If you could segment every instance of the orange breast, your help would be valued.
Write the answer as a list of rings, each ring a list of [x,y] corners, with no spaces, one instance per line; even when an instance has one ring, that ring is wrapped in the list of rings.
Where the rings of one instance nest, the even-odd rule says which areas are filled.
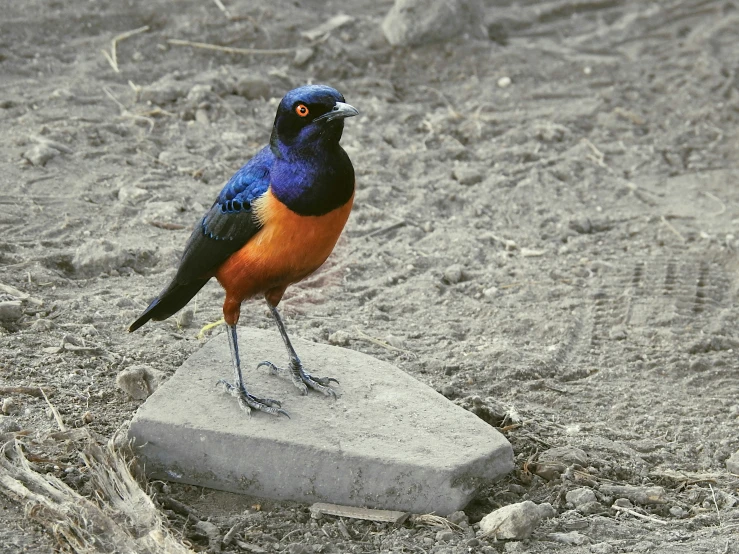
[[[229,258],[217,271],[216,277],[226,291],[226,302],[232,304],[273,289],[281,289],[306,277],[320,267],[331,253],[345,225],[353,204],[353,197],[344,205],[322,216],[301,216],[292,211],[276,198],[269,189],[262,197],[252,203],[255,213],[263,227],[247,244]]]

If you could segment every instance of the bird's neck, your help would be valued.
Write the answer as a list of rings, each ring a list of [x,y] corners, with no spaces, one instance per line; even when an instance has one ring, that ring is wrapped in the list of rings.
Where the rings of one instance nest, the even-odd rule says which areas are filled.
[[[292,146],[286,148],[278,144],[275,162],[271,171],[271,183],[272,193],[291,210],[301,215],[310,216],[318,216],[328,213],[345,204],[353,196],[355,178],[352,164],[343,148],[336,142],[329,144],[317,142],[312,145],[299,148]]]

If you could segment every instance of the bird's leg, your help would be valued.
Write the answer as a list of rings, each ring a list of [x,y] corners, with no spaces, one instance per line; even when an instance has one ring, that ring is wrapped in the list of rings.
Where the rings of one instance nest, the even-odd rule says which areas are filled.
[[[265,398],[259,398],[248,393],[244,383],[241,368],[238,346],[236,325],[229,324],[227,332],[234,374],[234,380],[233,384],[223,379],[217,382],[222,385],[225,391],[236,397],[242,410],[250,414],[252,409],[254,409],[275,415],[281,414],[289,417],[288,413],[282,409],[279,401]]]
[[[338,380],[328,377],[316,377],[306,372],[290,341],[284,324],[277,308],[268,302],[287,350],[290,359],[289,368],[292,380],[296,387],[300,390],[303,395],[307,394],[309,387],[322,393],[327,396],[332,396],[336,399],[336,392],[329,386],[332,381],[339,385]],[[285,371],[285,368],[281,368],[268,361],[263,361],[256,367],[266,366],[275,371]]]

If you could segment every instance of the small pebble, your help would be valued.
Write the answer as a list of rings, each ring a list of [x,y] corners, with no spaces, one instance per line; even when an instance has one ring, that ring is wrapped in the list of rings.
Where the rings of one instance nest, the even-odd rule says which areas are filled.
[[[499,290],[498,288],[493,286],[494,287],[489,287],[483,290],[482,292],[484,297],[488,298],[489,299],[494,298],[499,295]]]
[[[504,77],[499,78],[497,82],[498,87],[501,88],[505,88],[509,87],[512,83],[512,82],[511,78],[507,76],[502,76]]]
[[[452,177],[463,186],[471,186],[481,182],[484,177],[484,175],[481,169],[464,165],[461,165],[454,168],[452,172]]]
[[[450,399],[454,399],[457,395],[457,391],[455,387],[451,385],[444,385],[441,389],[441,394],[447,398]]]
[[[463,280],[464,275],[462,266],[459,264],[453,264],[445,269],[443,275],[443,279],[446,283],[451,284],[456,284]]]
[[[140,400],[145,400],[149,396],[157,389],[160,379],[160,374],[147,366],[141,365],[132,366],[120,372],[116,379],[116,385],[133,399]]]
[[[206,521],[199,521],[195,524],[195,528],[206,536],[211,537],[217,536],[219,532],[218,527],[214,524],[210,522]]]
[[[2,410],[3,414],[8,415],[19,413],[21,409],[18,402],[12,398],[8,397],[3,400],[2,405]]]
[[[525,501],[517,504],[512,504],[491,512],[480,521],[480,533],[499,539],[506,539],[521,540],[530,537],[536,527],[543,518],[553,517],[557,513],[549,503],[538,505],[530,501]]]
[[[135,204],[143,201],[151,197],[151,193],[147,190],[136,186],[122,186],[118,192],[118,201],[129,204]]]
[[[586,468],[589,464],[589,458],[586,452],[579,448],[567,446],[556,447],[546,450],[539,455],[539,462],[559,462],[568,465],[576,464]]]
[[[622,486],[618,485],[608,485],[604,484],[599,489],[602,494],[622,498],[627,498],[632,502],[636,504],[644,505],[665,504],[667,501],[664,488],[659,486],[652,486],[646,487],[627,485]]]
[[[384,18],[381,28],[388,42],[393,46],[415,46],[457,38],[468,33],[481,37],[488,34],[481,24],[484,18],[483,3],[476,0],[396,0]]]
[[[605,542],[599,542],[601,543],[596,543],[590,546],[590,552],[594,554],[611,554],[616,551],[614,547],[610,544]]]
[[[547,537],[557,542],[558,542],[570,545],[580,546],[585,544],[589,542],[588,536],[583,535],[576,531],[570,531],[572,532],[560,533],[550,533]]]
[[[739,450],[731,456],[726,460],[725,464],[728,472],[735,475],[739,475]]]
[[[581,506],[590,502],[595,502],[597,499],[595,493],[590,488],[582,487],[570,491],[566,493],[566,501],[577,507]]]
[[[591,515],[603,512],[605,509],[601,503],[596,501],[592,501],[583,504],[577,507],[577,511],[585,515]]]
[[[625,498],[618,498],[613,502],[613,506],[615,506],[625,508],[633,508],[633,504],[632,503],[629,499]]]
[[[86,411],[82,416],[82,421],[85,425],[90,423],[95,419],[90,411]]]
[[[352,337],[347,331],[339,330],[329,335],[328,340],[330,344],[338,346],[347,346],[349,343]]]
[[[672,516],[678,518],[683,518],[687,516],[688,512],[682,508],[678,506],[672,506],[669,511]]]
[[[0,434],[4,433],[17,432],[21,430],[21,428],[17,421],[14,418],[0,415]]]
[[[34,332],[47,332],[55,328],[55,324],[52,320],[48,319],[36,319],[31,325],[30,329]]]
[[[268,99],[271,95],[271,85],[267,79],[257,76],[248,75],[239,79],[234,87],[237,94],[250,100],[261,99]]]
[[[452,513],[445,518],[452,523],[456,525],[468,524],[468,517],[465,512],[460,510]]]
[[[194,312],[192,308],[188,308],[186,307],[177,314],[176,321],[178,328],[187,328],[191,326],[193,322],[194,318]]]
[[[203,125],[208,125],[211,123],[210,122],[207,111],[202,109],[198,109],[195,113],[195,121]]]
[[[23,316],[23,309],[21,301],[11,300],[6,301],[0,301],[0,321],[2,322],[11,323],[16,321]]]
[[[302,66],[305,64],[314,56],[315,52],[312,48],[307,47],[297,48],[293,62],[298,67]]]
[[[436,537],[436,541],[439,542],[447,542],[451,541],[454,537],[454,533],[450,531],[446,530],[442,530],[437,532]]]
[[[47,162],[60,154],[60,153],[57,149],[53,148],[47,144],[38,144],[23,153],[22,157],[35,166],[45,166]]]

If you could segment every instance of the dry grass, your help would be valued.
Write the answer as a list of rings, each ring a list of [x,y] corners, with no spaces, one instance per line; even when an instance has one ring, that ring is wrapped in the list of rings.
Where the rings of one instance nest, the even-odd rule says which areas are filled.
[[[25,456],[22,442],[16,438],[4,444],[0,449],[0,492],[24,505],[27,516],[44,526],[58,540],[60,549],[81,553],[123,552],[180,554],[192,552],[167,529],[161,514],[152,500],[132,475],[130,457],[112,441],[101,447],[88,431],[80,429],[63,433],[55,433],[54,438],[73,441],[86,468],[93,491],[91,497],[83,496],[53,475],[39,473]]]

